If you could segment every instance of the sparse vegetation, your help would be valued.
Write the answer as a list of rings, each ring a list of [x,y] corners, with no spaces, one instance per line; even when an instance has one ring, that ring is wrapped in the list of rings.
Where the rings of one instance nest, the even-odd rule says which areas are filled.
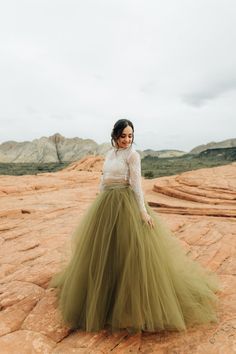
[[[233,161],[236,161],[236,147],[226,148],[209,149],[197,154],[187,154],[178,157],[164,158],[160,158],[148,155],[141,160],[142,174],[145,178],[155,178],[163,176],[168,176],[178,174],[185,171],[194,170],[202,168],[213,167],[228,164]],[[47,172],[55,172],[63,169],[68,166],[71,162],[65,162],[61,163],[0,163],[0,175],[32,175]]]
[[[150,178],[150,179],[154,177],[154,175],[153,171],[147,171],[144,173],[144,177],[146,178]]]
[[[66,162],[62,163],[0,163],[0,175],[13,175],[17,176],[24,175],[35,175],[39,173],[54,172],[61,170],[68,166],[71,162]]]
[[[145,157],[141,160],[142,171],[142,175],[146,178],[158,178],[156,177],[175,175],[187,171],[203,168],[213,167],[228,164],[233,161],[236,161],[236,148],[235,147],[231,148],[227,148],[209,149],[202,152],[198,154],[186,154],[182,156],[169,158],[162,158],[154,157],[149,155]]]

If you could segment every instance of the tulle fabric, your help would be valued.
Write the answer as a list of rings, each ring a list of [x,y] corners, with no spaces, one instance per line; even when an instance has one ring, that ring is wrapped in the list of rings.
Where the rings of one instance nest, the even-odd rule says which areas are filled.
[[[218,321],[216,312],[218,300],[216,293],[220,288],[219,280],[216,274],[204,268],[198,263],[187,256],[182,246],[158,215],[145,203],[147,209],[154,221],[153,229],[142,220],[134,192],[129,185],[113,184],[105,186],[104,191],[99,194],[88,208],[73,233],[70,240],[71,252],[69,262],[50,280],[49,287],[58,287],[58,305],[65,323],[74,329],[83,329],[89,332],[102,330],[108,325],[113,332],[128,327],[132,332],[170,330],[185,331],[189,326]]]

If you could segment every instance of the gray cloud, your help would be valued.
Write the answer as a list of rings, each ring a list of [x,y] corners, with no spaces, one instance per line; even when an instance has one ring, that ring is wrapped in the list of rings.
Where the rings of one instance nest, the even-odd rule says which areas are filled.
[[[231,138],[232,132],[236,131],[235,113],[236,109],[235,77],[236,67],[236,2],[232,0],[217,1],[209,0],[184,0],[180,2],[173,0],[160,1],[152,0],[121,0],[116,2],[108,0],[89,0],[85,1],[65,0],[8,0],[0,4],[0,143],[7,140],[30,140],[58,132],[68,137],[92,138],[98,142],[109,141],[112,125],[118,118],[127,117],[135,124],[136,141],[138,149],[153,148],[159,149],[174,148],[187,151],[199,144]]]
[[[231,78],[233,79],[212,83],[208,83],[208,87],[206,87],[200,91],[196,92],[191,92],[193,93],[183,95],[182,99],[185,102],[196,107],[200,107],[206,104],[210,101],[216,99],[221,96],[228,93],[230,91],[235,91],[236,89],[236,79]]]

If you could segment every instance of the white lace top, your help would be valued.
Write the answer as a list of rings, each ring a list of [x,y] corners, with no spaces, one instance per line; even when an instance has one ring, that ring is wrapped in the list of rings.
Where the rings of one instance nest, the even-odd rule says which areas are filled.
[[[139,154],[134,148],[132,144],[127,148],[117,148],[113,147],[106,153],[105,160],[103,166],[99,189],[102,191],[104,190],[104,186],[107,180],[110,179],[113,181],[123,181],[128,182],[135,193],[139,208],[141,212],[147,212],[144,201],[144,197],[142,189],[141,180],[141,159]]]

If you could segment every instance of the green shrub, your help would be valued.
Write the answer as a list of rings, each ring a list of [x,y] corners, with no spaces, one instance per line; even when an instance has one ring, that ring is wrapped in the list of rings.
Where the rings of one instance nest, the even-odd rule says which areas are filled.
[[[154,176],[154,175],[153,171],[149,171],[151,170],[147,171],[144,173],[144,177],[147,178],[153,178]]]

